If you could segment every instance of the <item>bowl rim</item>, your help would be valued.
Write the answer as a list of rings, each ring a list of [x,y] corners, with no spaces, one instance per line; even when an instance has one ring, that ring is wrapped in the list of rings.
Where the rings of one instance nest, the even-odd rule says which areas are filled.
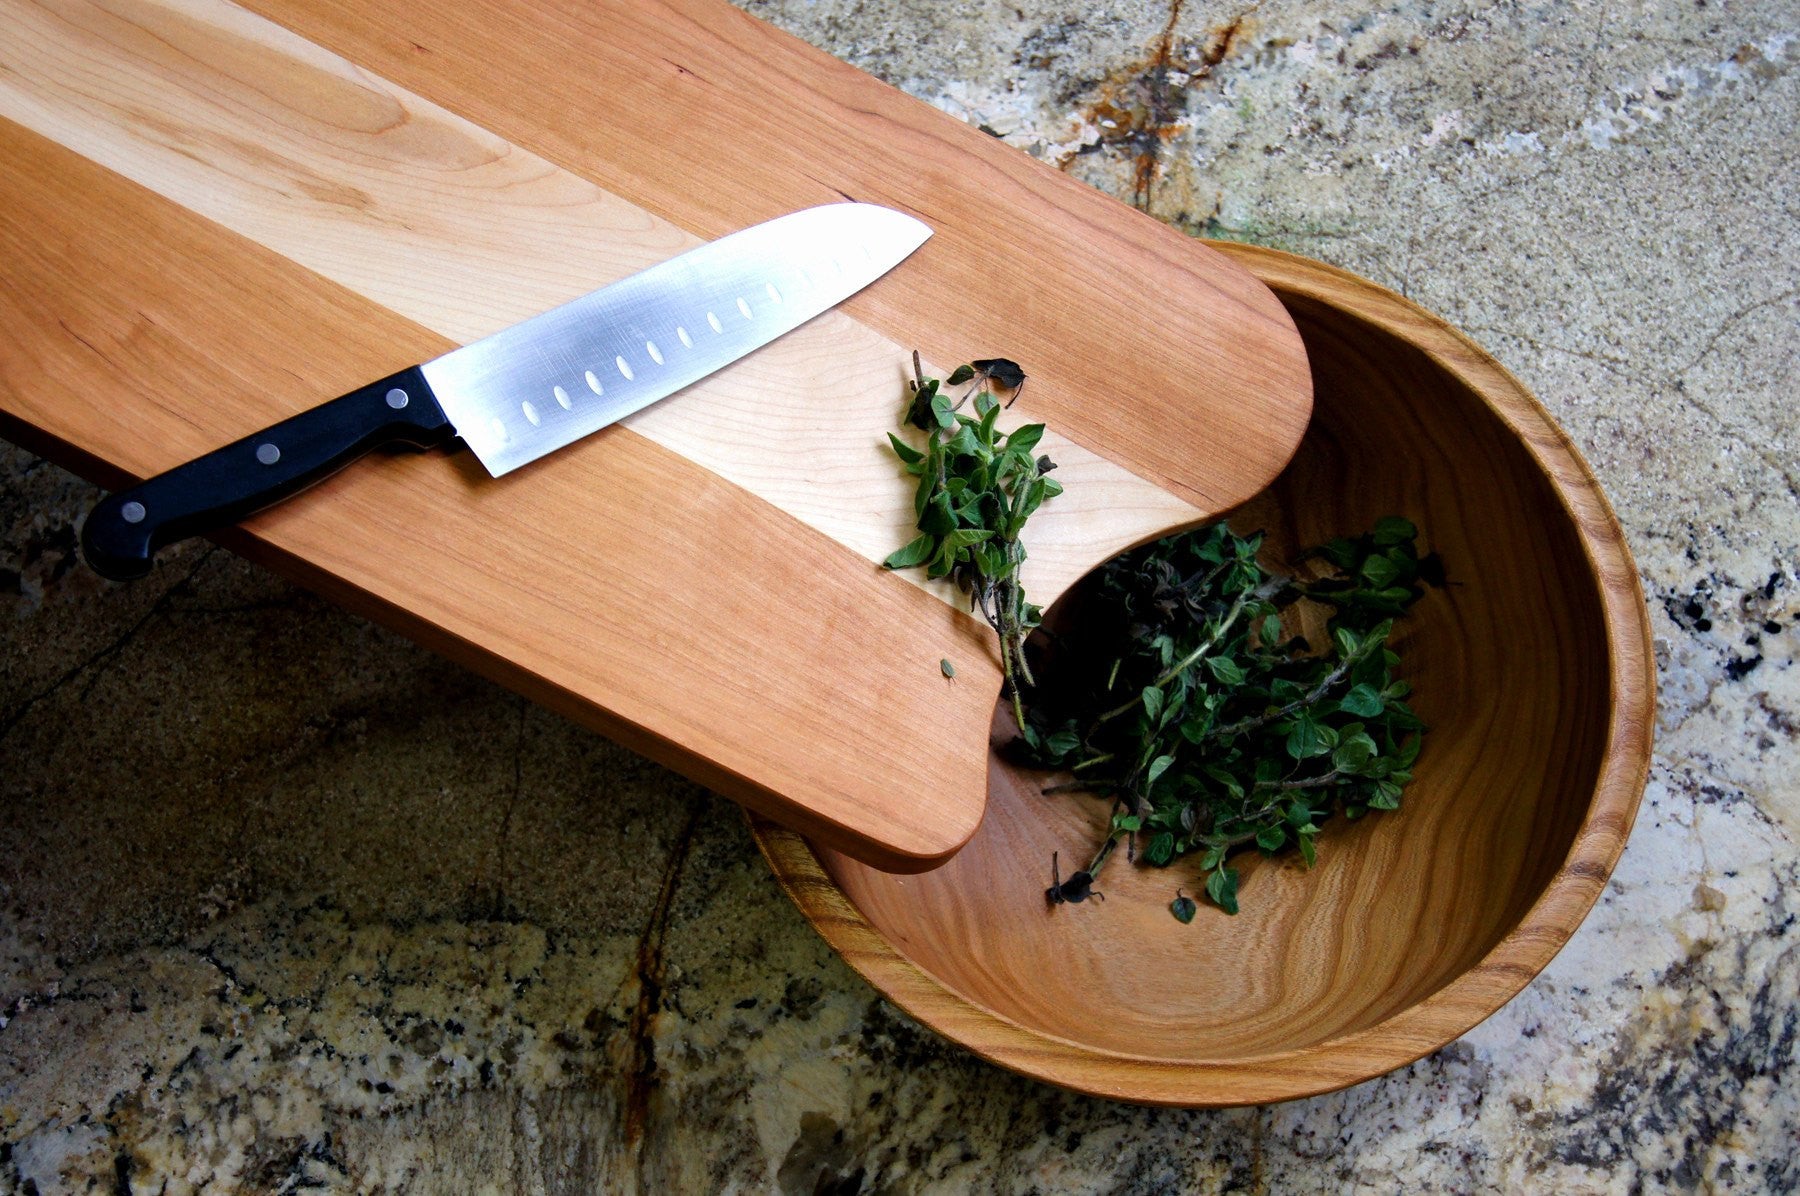
[[[1412,300],[1348,271],[1280,249],[1211,241],[1276,292],[1324,303],[1401,337],[1482,398],[1514,434],[1542,472],[1574,528],[1600,598],[1611,700],[1606,743],[1590,803],[1563,862],[1517,925],[1483,958],[1427,997],[1372,1026],[1292,1050],[1227,1060],[1172,1060],[1105,1050],[1025,1026],[951,988],[898,952],[835,884],[808,839],[752,815],[751,831],[783,890],[826,941],[877,990],[923,1024],[994,1064],[1082,1093],[1138,1103],[1191,1107],[1218,1107],[1267,1103],[1331,1092],[1405,1066],[1470,1031],[1512,999],[1560,951],[1599,898],[1622,852],[1649,776],[1655,704],[1651,631],[1640,578],[1617,517],[1577,448],[1534,394],[1470,338]]]

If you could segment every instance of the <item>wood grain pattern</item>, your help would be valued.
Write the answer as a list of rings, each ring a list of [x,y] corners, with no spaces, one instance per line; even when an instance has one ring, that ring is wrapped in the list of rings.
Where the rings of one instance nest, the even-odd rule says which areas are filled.
[[[966,758],[980,759],[991,694],[945,684],[937,662],[948,655],[981,678],[986,642],[971,619],[917,588],[898,584],[778,510],[642,437],[611,428],[520,474],[489,480],[472,457],[402,454],[332,478],[300,501],[261,514],[228,539],[233,546],[656,758],[678,762],[701,781],[785,820],[866,851],[857,812],[836,799],[843,769],[857,766],[904,778],[909,801],[880,812],[881,862],[905,863],[973,830],[981,805],[967,800]],[[9,337],[0,369],[6,436],[80,464],[96,407],[107,412],[108,436],[139,447],[84,462],[107,482],[223,441],[248,404],[263,423],[316,392],[337,392],[411,357],[444,351],[443,339],[206,222],[18,126],[0,122],[0,175],[43,181],[0,208],[0,254],[13,284],[0,293],[0,319]],[[943,754],[918,754],[893,726],[892,692],[866,687],[871,676],[929,695]],[[786,569],[766,569],[757,586],[717,585],[717,563],[741,538],[760,542]],[[843,719],[833,744],[796,752],[792,728]],[[393,566],[426,554],[444,561],[433,585],[408,585]],[[465,510],[506,552],[432,512]],[[309,326],[320,339],[297,356],[284,329]],[[695,518],[670,520],[663,502],[675,492]],[[844,581],[829,588],[813,584],[813,569],[838,570]],[[548,509],[576,522],[578,537],[543,516]],[[633,477],[633,486],[596,487],[595,477]],[[764,684],[788,676],[809,684]]]
[[[12,5],[0,60],[0,116],[7,117],[459,344],[480,338],[701,243],[690,234],[233,4],[217,0],[115,0],[105,8],[83,2]],[[835,310],[683,393],[681,402],[654,405],[623,422],[632,430],[764,499],[874,562],[911,537],[910,486],[884,447],[906,366],[907,350]],[[1051,597],[1122,544],[1198,517],[1187,501],[1052,432],[1044,440],[1073,495],[1047,512],[1036,532],[1026,580],[1033,592]],[[1035,419],[1035,388],[1013,410],[1020,422]],[[955,602],[948,586],[930,590]]]
[[[1275,556],[1402,512],[1417,522],[1454,584],[1429,593],[1402,626],[1397,648],[1429,732],[1403,812],[1330,828],[1311,872],[1294,859],[1243,856],[1242,914],[1230,919],[1207,907],[1185,928],[1166,912],[1177,886],[1199,891],[1193,868],[1141,869],[1115,863],[1100,878],[1106,902],[1046,909],[1050,853],[1084,859],[1105,823],[1103,803],[1038,794],[1043,779],[993,763],[988,818],[970,845],[926,877],[890,878],[764,824],[754,828],[783,885],[824,936],[884,993],[940,1032],[1001,1064],[1083,1091],[1159,1104],[1226,1105],[1285,1099],[1340,1087],[1404,1064],[1462,1034],[1512,997],[1561,947],[1601,892],[1628,834],[1648,769],[1654,700],[1648,623],[1635,568],[1609,507],[1573,447],[1531,396],[1476,346],[1412,303],[1343,272],[1272,251],[1232,247],[1289,305],[1315,366],[1316,419],[1294,462],[1270,490],[1233,516],[1240,529],[1267,528]]]
[[[1310,399],[1298,338],[1272,296],[1219,256],[716,3],[609,13],[457,5],[418,15],[457,37],[457,54],[420,73],[368,11],[338,48],[314,45],[345,12],[296,4],[255,13],[220,0],[4,0],[0,112],[17,167],[3,176],[18,316],[0,342],[0,410],[7,433],[111,482],[160,470],[365,380],[522,318],[716,233],[857,187],[857,198],[920,208],[939,234],[914,260],[858,299],[674,400],[494,486],[480,485],[472,462],[410,461],[360,468],[223,538],[235,546],[748,803],[888,868],[924,868],[955,851],[979,819],[985,788],[978,715],[998,688],[998,665],[972,620],[871,566],[905,536],[909,489],[878,446],[895,413],[906,336],[949,358],[1005,346],[1035,373],[1019,419],[1045,418],[1069,494],[1041,515],[1026,582],[1046,599],[1111,552],[1248,496],[1288,458]],[[702,91],[645,84],[672,29],[725,73]],[[868,162],[931,152],[933,189],[866,187]],[[670,126],[619,139],[647,93]],[[1052,275],[1018,286],[1022,231]],[[390,67],[418,75],[430,97],[383,78]],[[735,198],[714,212],[692,203],[708,187]],[[943,749],[932,763],[908,764],[921,740]],[[1143,286],[1161,292],[1154,317],[1137,310]],[[946,656],[960,665],[949,691],[935,665]]]
[[[995,139],[718,0],[464,0],[440,6],[375,6],[360,0],[249,0],[247,7],[528,150],[704,237],[717,236],[789,209],[848,197],[907,210],[937,230],[916,270],[924,280],[867,291],[845,305],[850,316],[937,361],[963,360],[977,341],[1032,368],[1034,412],[1077,443],[1210,512],[1242,502],[1284,466],[1305,426],[1308,372],[1290,320],[1269,291],[1215,250],[1009,148]],[[1171,435],[1200,421],[1205,436]]]

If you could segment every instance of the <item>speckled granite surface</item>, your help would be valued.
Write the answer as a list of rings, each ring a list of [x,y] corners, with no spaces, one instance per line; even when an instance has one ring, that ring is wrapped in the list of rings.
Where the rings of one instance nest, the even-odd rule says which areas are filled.
[[[1792,1190],[1800,1187],[1799,1012],[1800,456],[1794,413],[1800,356],[1800,9],[1687,0],[1635,4],[1438,2],[1109,5],[751,0],[748,8],[1195,234],[1258,240],[1333,261],[1408,293],[1475,334],[1538,392],[1587,454],[1617,506],[1651,595],[1662,694],[1658,756],[1631,847],[1601,904],[1555,964],[1497,1017],[1417,1066],[1337,1095],[1254,1111],[1148,1111],[1071,1096],[988,1067],[911,1024],[838,962],[779,894],[731,806],[217,550],[190,546],[137,588],[105,587],[74,565],[72,522],[94,495],[62,472],[8,449],[0,463],[0,1187],[23,1191],[991,1191]]]

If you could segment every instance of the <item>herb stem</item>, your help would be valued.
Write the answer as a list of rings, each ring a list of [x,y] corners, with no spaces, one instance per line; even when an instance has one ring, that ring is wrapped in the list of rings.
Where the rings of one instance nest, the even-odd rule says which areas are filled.
[[[1335,768],[1325,773],[1312,777],[1289,781],[1278,782],[1274,781],[1258,782],[1254,788],[1263,791],[1291,791],[1322,787],[1334,784],[1340,779],[1340,771]]]
[[[1213,650],[1222,637],[1235,623],[1251,596],[1252,591],[1245,591],[1239,594],[1222,622],[1212,636],[1201,643],[1186,656],[1159,675],[1153,683],[1157,688],[1165,685]]]
[[[1156,688],[1162,688],[1213,649],[1237,620],[1254,592],[1247,590],[1238,595],[1232,606],[1212,634],[1181,660],[1159,675],[1152,684]],[[1142,699],[1137,695],[1101,715],[1096,721],[1096,725],[1107,722],[1134,709]]]
[[[1247,731],[1252,731],[1277,721],[1298,710],[1314,705],[1335,686],[1343,681],[1352,667],[1364,658],[1372,645],[1365,645],[1357,652],[1346,657],[1308,693],[1272,711],[1208,731],[1205,737],[1207,741],[1234,736]]]
[[[1104,841],[1086,870],[1090,877],[1096,877],[1103,866],[1112,853],[1118,841],[1119,836],[1115,834],[1107,837]]]

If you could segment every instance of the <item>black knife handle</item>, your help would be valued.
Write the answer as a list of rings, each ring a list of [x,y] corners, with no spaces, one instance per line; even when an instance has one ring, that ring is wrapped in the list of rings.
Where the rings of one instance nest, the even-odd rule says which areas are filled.
[[[105,498],[88,514],[82,537],[84,556],[95,572],[114,580],[131,580],[148,574],[154,552],[162,546],[224,526],[303,490],[379,446],[398,443],[427,448],[449,443],[456,433],[415,365]]]

